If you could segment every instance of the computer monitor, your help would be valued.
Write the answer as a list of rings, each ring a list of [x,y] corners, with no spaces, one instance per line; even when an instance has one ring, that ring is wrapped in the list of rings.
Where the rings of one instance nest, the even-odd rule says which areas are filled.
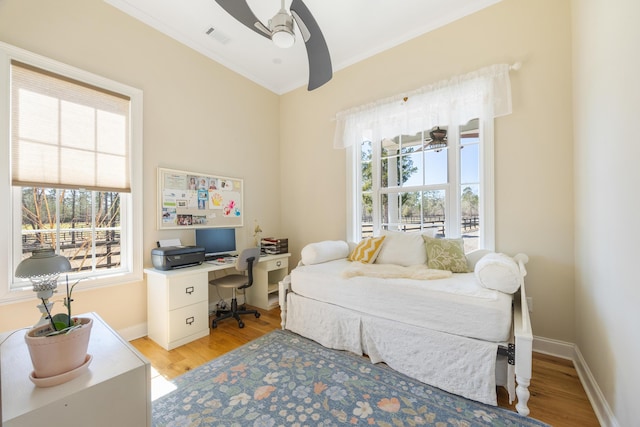
[[[205,228],[201,229],[196,229],[196,246],[205,248],[205,257],[221,256],[228,255],[236,255],[236,249],[235,228]]]

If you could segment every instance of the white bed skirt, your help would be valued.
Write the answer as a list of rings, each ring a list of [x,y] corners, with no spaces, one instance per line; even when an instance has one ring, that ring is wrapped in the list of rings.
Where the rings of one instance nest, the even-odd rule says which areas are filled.
[[[311,339],[326,347],[368,355],[373,363],[384,362],[396,371],[449,392],[487,404],[496,405],[496,375],[499,385],[507,385],[506,362],[497,357],[498,343],[487,342],[434,331],[353,311],[334,305],[306,298],[293,293],[287,293],[286,329]]]

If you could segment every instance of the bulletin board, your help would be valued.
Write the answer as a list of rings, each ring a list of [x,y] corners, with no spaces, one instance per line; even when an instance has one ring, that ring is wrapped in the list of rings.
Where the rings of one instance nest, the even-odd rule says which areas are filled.
[[[158,230],[177,229],[223,227],[238,227],[243,226],[243,179],[235,178],[162,168],[158,168]]]

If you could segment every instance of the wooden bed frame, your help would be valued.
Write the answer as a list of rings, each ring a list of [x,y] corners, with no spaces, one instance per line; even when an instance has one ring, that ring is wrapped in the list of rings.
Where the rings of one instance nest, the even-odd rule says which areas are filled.
[[[526,275],[525,265],[528,261],[528,257],[523,254],[518,254],[514,258],[517,263],[521,272],[521,282],[519,291],[514,296],[512,326],[512,335],[508,346],[501,347],[501,353],[506,353],[509,361],[508,374],[507,378],[510,403],[514,400],[511,390],[515,384],[515,393],[517,397],[516,410],[522,416],[529,416],[529,409],[527,405],[530,395],[528,388],[530,384],[532,369],[532,346],[533,338],[527,301],[524,279]],[[290,274],[279,282],[279,300],[281,312],[281,328],[285,329],[287,320],[288,302],[288,294],[292,291]],[[472,264],[489,251],[478,251],[474,255],[477,259],[471,260]]]

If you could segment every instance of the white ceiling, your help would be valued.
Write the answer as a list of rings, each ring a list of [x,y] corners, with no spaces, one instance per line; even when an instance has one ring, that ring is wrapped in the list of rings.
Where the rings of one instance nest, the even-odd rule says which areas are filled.
[[[104,0],[108,3],[277,94],[282,94],[307,84],[308,76],[308,65],[305,47],[296,27],[296,43],[291,49],[279,49],[269,40],[250,30],[230,16],[213,0]],[[304,0],[322,30],[331,55],[334,73],[339,70],[373,55],[496,3],[501,0]],[[255,14],[264,24],[280,9],[280,0],[246,0]],[[213,36],[205,34],[210,28],[214,29]],[[284,5],[288,8],[291,0],[286,0]]]

